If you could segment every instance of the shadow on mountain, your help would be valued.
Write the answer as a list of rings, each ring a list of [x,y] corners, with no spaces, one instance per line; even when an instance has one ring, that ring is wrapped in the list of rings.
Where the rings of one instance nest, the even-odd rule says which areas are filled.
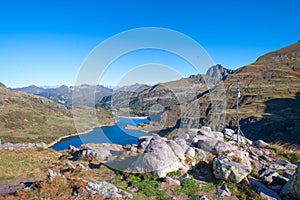
[[[246,137],[252,140],[262,139],[269,142],[275,142],[275,141],[292,143],[295,144],[300,145],[300,92],[298,92],[294,98],[286,98],[272,99],[265,102],[266,106],[264,117],[259,119],[252,116],[245,119],[241,120],[241,127]]]

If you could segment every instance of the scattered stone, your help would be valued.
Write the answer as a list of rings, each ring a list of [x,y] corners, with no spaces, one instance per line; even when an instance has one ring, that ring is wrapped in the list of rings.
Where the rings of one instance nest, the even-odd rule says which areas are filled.
[[[263,156],[264,154],[265,153],[261,150],[257,148],[253,147],[249,147],[250,153],[255,156]]]
[[[250,187],[256,191],[260,196],[262,198],[266,200],[281,200],[281,199],[277,193],[268,188],[258,181],[252,178],[249,178],[249,183]]]
[[[293,173],[293,172],[289,170],[285,170],[282,174],[283,177],[290,179],[292,177]]]
[[[181,178],[185,179],[190,177],[188,173],[184,173],[183,175],[181,175],[180,179]]]
[[[269,146],[270,145],[262,140],[258,140],[254,142],[254,145],[259,148],[265,148]]]
[[[84,164],[78,163],[76,166],[76,168],[80,168],[86,170],[88,169],[83,165]]]
[[[283,187],[280,193],[280,195],[284,196],[289,197],[292,199],[300,199],[300,165],[299,165],[296,170],[296,171],[290,179]]]
[[[65,178],[63,175],[57,172],[52,171],[54,170],[48,169],[48,177],[51,182],[55,177],[60,177]]]
[[[269,184],[271,184],[275,179],[275,178],[279,176],[279,174],[277,172],[270,169],[268,169],[264,171],[260,176],[261,180],[262,179]]]
[[[205,195],[201,195],[203,196],[200,196],[200,200],[209,200]]]
[[[39,142],[41,143],[35,143],[35,147],[40,147],[45,149],[48,148],[48,144],[47,146],[44,142]]]
[[[103,198],[106,199],[123,199],[123,195],[124,196],[131,199],[133,198],[132,194],[129,193],[123,190],[119,189],[114,185],[105,181],[101,182],[93,182],[87,181],[86,180],[87,184],[86,188],[89,193],[93,195],[98,195]]]
[[[230,161],[227,157],[224,157],[220,158],[215,158],[213,161],[213,172],[216,178],[232,182],[237,183],[241,182],[250,172],[249,168],[239,163],[234,162]]]
[[[231,196],[232,193],[231,192],[227,186],[226,184],[222,184],[222,185],[217,187],[217,191],[219,196],[222,197],[227,196]]]

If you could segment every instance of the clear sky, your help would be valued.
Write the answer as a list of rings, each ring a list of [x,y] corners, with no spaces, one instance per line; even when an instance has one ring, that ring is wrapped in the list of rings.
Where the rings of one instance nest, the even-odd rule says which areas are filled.
[[[300,0],[221,0],[192,0],[188,1],[170,0],[79,0],[14,0],[6,1],[2,0],[0,4],[0,81],[10,87],[26,86],[32,84],[40,86],[45,85],[59,85],[64,84],[73,85],[81,65],[90,52],[102,41],[120,32],[139,27],[160,27],[172,29],[187,35],[195,40],[205,48],[215,62],[232,69],[254,62],[260,55],[296,42],[300,39],[300,19],[299,15],[300,5]],[[113,85],[119,82],[116,69],[114,77],[110,76],[101,84]],[[132,60],[138,59],[142,61],[149,58],[149,51],[132,56]],[[164,59],[171,59],[168,55],[159,54],[159,60],[149,60],[149,62],[161,62],[165,65]],[[119,63],[126,71],[131,62],[127,57],[127,63]],[[176,68],[184,67],[184,62],[178,60]],[[193,71],[187,71],[183,76],[189,75]],[[158,53],[153,51],[153,55]]]

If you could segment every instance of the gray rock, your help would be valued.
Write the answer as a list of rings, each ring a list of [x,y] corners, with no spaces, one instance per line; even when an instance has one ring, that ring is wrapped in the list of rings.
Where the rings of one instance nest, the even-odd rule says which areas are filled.
[[[196,153],[198,157],[198,161],[206,161],[207,157],[205,152],[202,150],[198,148],[195,148]]]
[[[181,184],[179,180],[174,179],[168,176],[164,178],[164,180],[165,182],[174,184],[180,186],[180,184]]]
[[[205,195],[201,195],[203,196],[200,196],[200,200],[209,200]]]
[[[198,134],[200,135],[209,137],[215,139],[219,140],[223,140],[223,133],[214,131],[213,130],[212,132],[210,127],[200,127],[202,128],[198,130]]]
[[[68,149],[71,154],[73,154],[79,151],[79,149],[71,145],[70,145]]]
[[[281,199],[278,194],[265,186],[263,184],[252,178],[249,178],[249,183],[250,187],[256,191],[261,197],[262,198],[266,200],[281,200]]]
[[[249,147],[250,153],[255,156],[263,156],[264,154],[264,152],[257,148],[253,147]]]
[[[213,148],[211,152],[213,154],[218,156],[222,156],[227,154],[233,151],[237,150],[237,147],[230,144],[229,143],[218,140],[214,147]]]
[[[232,193],[231,192],[227,186],[226,184],[222,184],[222,185],[217,187],[217,191],[219,196],[222,197],[227,196],[231,196]]]
[[[187,141],[181,138],[175,138],[174,141],[183,148],[184,151],[186,151],[186,149],[188,146],[186,142]]]
[[[145,150],[143,154],[140,154],[137,158],[131,165],[129,168],[130,171],[138,173],[144,173],[148,172],[160,177],[165,177],[167,173],[174,171],[176,171],[181,168],[182,168],[182,165],[178,158],[175,154],[171,147],[170,147],[164,139],[157,135],[155,135],[151,140]]]
[[[48,144],[47,146],[44,142],[39,142],[41,143],[35,143],[34,147],[35,146],[36,147],[40,147],[45,149],[48,148]]]
[[[270,145],[262,140],[258,140],[254,142],[254,145],[259,148],[265,148],[269,146]]]
[[[143,137],[139,137],[138,140],[138,146],[142,148],[143,149],[145,149],[148,145],[150,141],[153,137],[154,136],[141,136]]]
[[[225,128],[223,131],[224,138],[228,139],[232,139],[234,134],[234,130]]]
[[[283,177],[290,179],[294,173],[293,172],[289,170],[285,170],[282,174]]]
[[[198,139],[196,147],[197,147],[204,150],[204,151],[211,152],[212,152],[213,148],[214,148],[218,141],[212,138],[205,136],[197,136],[197,140]]]
[[[232,182],[237,183],[241,182],[250,172],[250,169],[242,164],[230,161],[227,157],[223,157],[221,158],[215,158],[213,161],[213,173],[216,178]]]
[[[55,177],[60,177],[65,178],[63,175],[50,169],[48,169],[48,177],[51,182]]]
[[[114,185],[105,181],[101,182],[93,182],[87,181],[86,180],[87,184],[86,188],[89,193],[93,195],[98,195],[103,198],[106,199],[119,199],[119,200],[123,199],[123,196],[125,196],[128,198],[132,199],[133,197],[131,194],[120,189],[119,189]]]
[[[194,148],[190,147],[189,146],[186,150],[185,154],[187,154],[185,155],[191,158],[194,158],[196,154],[196,152]]]
[[[279,158],[275,159],[275,162],[278,163],[278,164],[283,166],[287,168],[288,169],[296,169],[297,167],[297,165],[293,164],[286,160]]]
[[[296,171],[290,179],[283,187],[280,193],[280,195],[285,196],[296,199],[300,199],[300,165],[299,165],[296,170]]]
[[[167,143],[171,148],[176,156],[181,160],[183,160],[181,161],[185,160],[185,153],[184,148],[179,145],[179,144],[172,140],[168,140],[170,141],[167,141]]]
[[[260,176],[261,180],[262,179],[269,184],[273,182],[275,179],[275,178],[279,176],[279,174],[277,172],[270,169],[268,169],[264,171]]]

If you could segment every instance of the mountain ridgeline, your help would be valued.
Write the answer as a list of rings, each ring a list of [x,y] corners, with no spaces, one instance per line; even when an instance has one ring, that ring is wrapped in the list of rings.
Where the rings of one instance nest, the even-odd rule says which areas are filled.
[[[148,127],[144,128],[145,131],[171,136],[182,133],[187,128],[198,128],[205,125],[209,126],[216,130],[222,130],[224,127],[235,128],[236,122],[236,94],[237,81],[239,81],[242,89],[241,96],[239,99],[239,112],[241,123],[241,127],[245,135],[251,139],[263,139],[267,141],[278,142],[287,142],[296,144],[300,144],[300,42],[269,53],[262,56],[254,63],[235,70],[228,70],[219,65],[214,66],[208,70],[206,74],[202,75],[195,75],[175,81],[159,84],[142,91],[134,93],[128,93],[123,96],[119,94],[110,96],[103,99],[96,105],[99,107],[105,107],[120,112],[124,112],[134,115],[146,115],[151,117],[152,121]],[[219,95],[219,99],[214,97]]]

